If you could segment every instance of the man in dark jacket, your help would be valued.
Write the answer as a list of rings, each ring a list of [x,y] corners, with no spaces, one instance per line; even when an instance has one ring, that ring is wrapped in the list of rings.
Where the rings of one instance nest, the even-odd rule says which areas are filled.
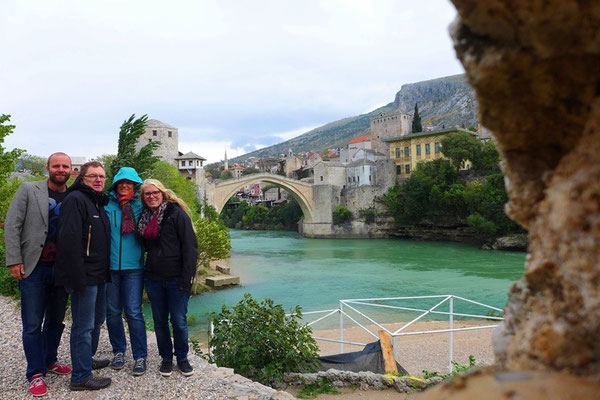
[[[108,280],[110,252],[110,225],[104,207],[108,202],[108,197],[102,192],[106,176],[101,163],[94,161],[83,164],[79,177],[69,189],[69,193],[63,202],[58,239],[58,254],[55,266],[56,272],[56,283],[65,287],[71,294],[72,327],[70,339],[71,357],[73,369],[70,386],[71,390],[95,390],[107,387],[111,384],[110,378],[93,378],[92,373],[93,362],[92,356],[97,351],[100,329],[106,315],[106,303],[105,284]]]

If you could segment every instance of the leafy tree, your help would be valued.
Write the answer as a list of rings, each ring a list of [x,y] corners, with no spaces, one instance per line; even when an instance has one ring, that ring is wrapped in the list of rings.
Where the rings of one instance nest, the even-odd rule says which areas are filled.
[[[421,118],[419,114],[417,103],[415,103],[414,111],[413,115],[412,124],[412,132],[414,133],[418,132],[422,132],[422,127]]]
[[[482,145],[480,141],[467,132],[453,132],[443,137],[441,141],[441,150],[444,155],[451,160],[456,169],[459,170],[465,167],[465,163],[470,159],[476,166],[480,161],[482,150]]]
[[[352,212],[345,207],[341,205],[338,205],[332,215],[334,224],[342,224],[347,223],[352,221],[353,217],[353,216]]]
[[[232,173],[229,171],[225,171],[227,172],[221,172],[219,178],[219,179],[224,180],[232,179],[233,177]]]
[[[248,175],[258,173],[260,172],[257,168],[249,167],[247,168],[246,168],[242,171],[242,175]]]
[[[476,172],[480,174],[492,174],[500,172],[500,155],[498,149],[493,141],[488,141],[480,147],[479,154],[473,157],[473,167]]]
[[[161,159],[152,153],[161,143],[157,141],[153,141],[145,145],[138,151],[135,149],[138,138],[144,134],[147,118],[146,114],[136,120],[134,113],[128,120],[124,121],[120,128],[117,157],[111,163],[107,173],[111,177],[117,173],[118,169],[124,166],[135,168],[142,179],[148,178],[154,164]]]
[[[168,188],[174,191],[179,197],[183,199],[193,212],[194,216],[198,215],[201,209],[201,205],[198,199],[196,187],[192,181],[189,181],[181,174],[177,168],[164,161],[157,161],[147,177],[159,180]]]
[[[286,316],[283,307],[275,304],[272,299],[264,299],[260,303],[246,293],[241,301],[230,309],[223,305],[220,314],[211,313],[209,317],[214,326],[213,334],[210,339],[210,345],[213,350],[213,360],[218,366],[233,368],[236,373],[268,385],[282,381],[285,372],[315,372],[319,364],[318,357],[318,347],[311,335],[311,327],[301,324],[301,308],[297,305],[290,316]]]
[[[21,181],[17,179],[10,180],[10,175],[14,171],[16,163],[23,150],[19,149],[14,149],[8,152],[3,145],[7,136],[14,132],[15,126],[7,124],[10,120],[10,115],[0,114],[0,222],[4,222],[9,205],[17,190],[20,185]],[[8,268],[5,268],[5,250],[4,233],[0,237],[0,294],[14,297],[18,295],[18,281],[10,275]]]
[[[198,218],[194,223],[198,243],[199,259],[200,263],[206,268],[209,267],[209,262],[213,260],[219,260],[229,257],[231,246],[227,228],[218,220],[213,220],[206,218]]]
[[[96,157],[95,156],[95,160],[99,162],[104,166],[108,174],[108,169],[110,169],[113,162],[116,159],[117,155],[115,154],[109,154],[105,153],[101,155]],[[116,170],[115,173],[116,175]]]
[[[34,175],[40,177],[45,175],[46,170],[45,168],[47,164],[47,159],[43,157],[29,154],[25,153],[19,158],[18,162],[23,169],[29,171]]]

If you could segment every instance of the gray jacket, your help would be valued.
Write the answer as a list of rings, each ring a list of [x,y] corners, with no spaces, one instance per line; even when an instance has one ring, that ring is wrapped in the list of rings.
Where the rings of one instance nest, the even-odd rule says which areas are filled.
[[[49,201],[48,192],[48,180],[22,183],[11,202],[7,213],[4,230],[6,253],[6,266],[24,263],[25,271],[24,278],[31,274],[38,262],[45,243],[48,230]]]

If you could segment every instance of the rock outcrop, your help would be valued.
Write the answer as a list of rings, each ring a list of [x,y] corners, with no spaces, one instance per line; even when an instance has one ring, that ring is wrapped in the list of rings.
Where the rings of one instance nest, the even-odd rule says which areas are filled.
[[[501,150],[510,201],[507,207],[508,214],[530,231],[530,247],[525,276],[511,288],[503,328],[495,333],[495,348],[499,362],[507,369],[558,370],[575,374],[600,377],[600,274],[600,2],[593,0],[558,0],[536,1],[508,0],[452,0],[460,15],[451,28],[457,54],[466,69],[468,80],[476,91],[481,123],[493,132]]]

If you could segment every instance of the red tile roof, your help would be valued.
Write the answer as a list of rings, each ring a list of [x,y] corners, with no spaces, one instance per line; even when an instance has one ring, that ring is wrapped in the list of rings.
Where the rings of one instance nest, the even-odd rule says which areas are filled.
[[[355,138],[349,142],[349,144],[362,142],[365,141],[369,141],[371,140],[371,136],[367,135],[365,136],[360,136]]]

